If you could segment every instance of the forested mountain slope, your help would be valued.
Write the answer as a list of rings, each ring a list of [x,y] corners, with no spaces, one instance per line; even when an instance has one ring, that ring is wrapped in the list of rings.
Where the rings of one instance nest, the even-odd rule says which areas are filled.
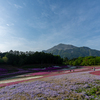
[[[98,50],[91,49],[88,47],[78,47],[71,45],[61,44],[59,44],[47,50],[44,50],[45,53],[51,53],[55,55],[60,55],[62,58],[67,57],[69,59],[80,57],[91,56],[100,56],[100,51]]]

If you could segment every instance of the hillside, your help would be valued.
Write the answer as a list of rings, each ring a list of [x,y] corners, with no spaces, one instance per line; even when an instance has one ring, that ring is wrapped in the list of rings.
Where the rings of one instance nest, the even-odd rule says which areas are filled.
[[[82,56],[80,57],[91,56],[100,56],[100,51],[98,50],[91,49],[88,47],[82,46],[84,47],[78,47],[71,45],[63,44],[59,44],[47,50],[45,50],[42,52],[48,53],[52,53],[54,55],[60,55],[62,58],[67,57],[69,59],[76,58]]]
[[[62,44],[58,44],[58,45],[51,48],[47,50],[46,51],[46,52],[50,52],[56,50],[66,50],[75,48],[75,46],[71,45]]]

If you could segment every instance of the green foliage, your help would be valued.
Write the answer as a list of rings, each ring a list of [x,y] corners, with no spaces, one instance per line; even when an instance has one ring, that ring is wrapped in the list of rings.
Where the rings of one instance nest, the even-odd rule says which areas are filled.
[[[77,91],[76,89],[77,93],[79,93],[83,91],[82,87],[81,89],[80,87]]]
[[[94,96],[95,97],[90,99],[90,100],[94,100],[94,98],[100,98],[100,86],[92,86],[91,84],[91,88],[80,88],[77,90],[75,91],[78,93],[82,93],[82,91],[85,92],[86,95],[90,96]],[[84,99],[87,100],[89,99]]]
[[[3,64],[4,62],[2,58],[0,56],[0,64]]]
[[[95,59],[95,63],[98,65],[100,65],[100,57],[96,57]]]
[[[6,63],[7,63],[8,59],[6,56],[1,59]]]
[[[91,88],[88,90],[86,90],[87,95],[91,96],[89,95],[96,95],[94,94],[99,95],[100,95],[100,86],[96,86],[96,87]]]
[[[66,61],[68,62],[64,61],[69,65],[78,66],[89,66],[96,65],[100,65],[100,57],[86,56],[88,57],[82,57],[74,58],[70,60]]]
[[[96,85],[97,84],[100,84],[100,80],[95,80]]]
[[[51,53],[37,52],[32,53],[28,52],[30,53],[26,52],[28,53],[26,54],[23,52],[14,51],[13,53],[12,49],[10,52],[5,53],[5,55],[1,58],[0,56],[0,64],[7,64],[5,63],[12,65],[18,65],[16,66],[20,65],[19,66],[31,64],[62,64],[63,60],[59,55],[52,55]]]
[[[0,64],[5,64],[18,65],[23,66],[21,65],[36,64],[64,64],[76,66],[86,66],[90,65],[88,66],[95,65],[100,65],[100,57],[96,56],[98,57],[94,56],[78,57],[79,58],[68,59],[66,56],[63,60],[59,55],[54,55],[50,53],[38,52],[33,52],[35,53],[29,52],[28,52],[25,54],[24,52],[14,51],[10,50],[12,51],[5,53],[0,53]],[[59,54],[63,52],[63,50],[61,50],[60,49]],[[81,48],[79,50],[81,50],[82,49],[84,52],[85,48],[84,50]],[[76,50],[77,52],[77,49],[75,49]],[[57,51],[56,49],[55,51]]]

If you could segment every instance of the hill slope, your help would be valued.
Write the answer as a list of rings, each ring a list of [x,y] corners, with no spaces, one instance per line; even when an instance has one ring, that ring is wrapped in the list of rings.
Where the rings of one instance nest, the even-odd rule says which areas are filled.
[[[46,51],[46,52],[50,52],[54,50],[63,50],[72,49],[76,47],[72,45],[60,44],[59,44],[47,50]]]
[[[80,57],[91,56],[100,56],[100,51],[98,50],[91,49],[88,47],[78,47],[71,45],[61,44],[59,44],[47,50],[42,51],[46,53],[51,53],[55,55],[60,55],[62,58],[67,57],[69,59],[76,58],[82,56]]]

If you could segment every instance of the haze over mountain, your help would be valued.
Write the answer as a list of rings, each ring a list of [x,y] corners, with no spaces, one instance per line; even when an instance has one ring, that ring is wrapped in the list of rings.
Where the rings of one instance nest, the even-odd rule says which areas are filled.
[[[47,50],[44,50],[44,52],[49,53],[51,53],[55,55],[60,55],[62,58],[67,57],[69,59],[80,57],[91,56],[100,56],[100,51],[99,50],[95,50],[88,47],[82,46],[84,47],[77,47],[72,45],[66,44],[61,44],[63,43],[59,44]]]

